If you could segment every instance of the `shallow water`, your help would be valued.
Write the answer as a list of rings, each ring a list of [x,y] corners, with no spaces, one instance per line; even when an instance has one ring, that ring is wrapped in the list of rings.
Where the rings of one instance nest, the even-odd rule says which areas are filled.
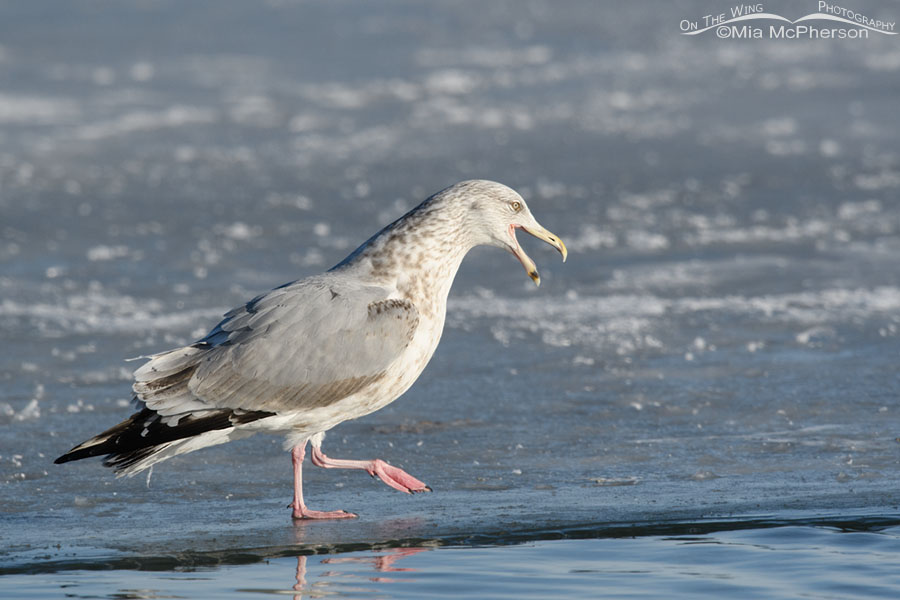
[[[482,586],[521,554],[567,573],[575,596],[592,574],[568,573],[561,555],[624,556],[651,574],[617,595],[654,595],[677,567],[675,547],[697,566],[712,545],[670,541],[653,528],[673,523],[737,523],[712,534],[724,556],[745,557],[755,535],[773,551],[721,567],[735,581],[770,572],[772,589],[747,588],[747,595],[827,595],[805,565],[827,560],[836,586],[858,560],[842,545],[894,543],[900,510],[898,333],[900,329],[900,155],[896,114],[900,53],[896,40],[741,41],[679,35],[678,22],[713,11],[708,2],[642,4],[498,2],[475,11],[472,3],[273,3],[12,3],[0,7],[0,566],[0,593],[59,593],[58,573],[78,580],[87,594],[113,595],[146,575],[130,571],[155,560],[168,575],[145,587],[191,596],[181,570],[253,549],[247,562],[205,572],[217,593],[229,594],[277,569],[267,589],[290,589],[297,553],[313,552],[365,559],[382,545],[459,544],[402,558],[422,569],[407,583],[372,589],[374,595],[400,595],[434,581],[431,593],[454,590],[453,559]],[[514,259],[490,248],[472,251],[453,286],[444,338],[429,368],[407,395],[380,412],[335,428],[325,442],[330,456],[388,459],[428,483],[436,492],[407,498],[357,473],[306,469],[311,507],[359,512],[351,523],[290,524],[290,461],[276,438],[260,436],[170,460],[146,477],[115,481],[95,460],[55,467],[53,457],[129,415],[130,358],[186,343],[205,333],[225,311],[264,290],[329,267],[383,225],[446,184],[475,176],[501,180],[522,192],[538,219],[567,242],[571,256],[564,266],[551,249],[523,241],[540,267],[544,285],[536,290]],[[864,556],[886,591],[898,592],[887,552]],[[328,568],[359,574],[364,563],[311,560],[309,581]],[[893,3],[864,2],[858,10],[881,18],[900,19]],[[593,541],[544,542],[547,532],[588,531]],[[795,17],[812,11],[807,2],[783,2],[778,11]],[[600,535],[638,524],[637,541]],[[867,532],[847,535],[816,527],[841,524]],[[805,541],[791,546],[778,532],[794,532]],[[495,592],[522,590],[505,578]]]
[[[710,525],[656,525],[657,530],[670,529],[669,534],[626,537],[580,538],[586,532],[569,532],[574,538],[499,545],[439,545],[435,543],[371,549],[334,554],[272,555],[264,558],[248,551],[216,555],[190,565],[178,565],[174,557],[151,559],[129,565],[125,561],[97,571],[98,563],[70,564],[70,569],[39,574],[15,574],[4,577],[8,589],[23,589],[22,598],[177,598],[188,597],[243,598],[291,595],[295,598],[456,598],[462,595],[483,598],[660,598],[730,597],[737,598],[894,598],[900,582],[895,560],[900,548],[900,527],[859,523],[863,530],[850,527],[785,525],[709,532]],[[622,531],[606,533],[620,537]]]

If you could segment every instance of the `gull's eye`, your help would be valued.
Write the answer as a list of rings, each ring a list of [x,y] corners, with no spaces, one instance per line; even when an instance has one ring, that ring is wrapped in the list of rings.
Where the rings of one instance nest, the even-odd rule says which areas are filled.
[[[518,201],[514,201],[509,204],[509,205],[511,209],[515,212],[519,212],[522,208],[522,204]]]

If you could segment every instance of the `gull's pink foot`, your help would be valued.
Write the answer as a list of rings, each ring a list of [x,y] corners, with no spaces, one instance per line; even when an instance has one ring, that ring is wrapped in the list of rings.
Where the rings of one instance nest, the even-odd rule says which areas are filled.
[[[292,512],[292,518],[298,520],[315,520],[336,519],[359,518],[356,514],[341,510],[331,511],[320,511],[312,510],[304,507],[300,509],[294,508]]]
[[[376,476],[386,484],[393,488],[406,493],[431,492],[431,488],[421,481],[402,470],[389,464],[384,461],[376,458],[366,470],[372,477]]]
[[[317,466],[325,468],[364,469],[370,476],[378,478],[391,487],[405,493],[412,493],[432,491],[430,487],[401,469],[392,466],[380,459],[368,460],[355,460],[333,459],[325,455],[319,447],[312,446],[312,462]]]

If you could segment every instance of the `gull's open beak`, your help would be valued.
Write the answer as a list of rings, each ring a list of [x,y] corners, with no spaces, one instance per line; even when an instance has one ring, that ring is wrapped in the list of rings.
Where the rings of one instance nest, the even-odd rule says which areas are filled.
[[[567,257],[567,250],[565,245],[560,238],[539,225],[535,224],[535,226],[528,227],[521,225],[510,224],[509,229],[509,233],[512,240],[511,250],[521,263],[536,285],[540,286],[540,276],[534,262],[524,251],[518,243],[515,236],[515,229],[520,228],[535,237],[546,242],[558,250],[562,256],[564,263]]]

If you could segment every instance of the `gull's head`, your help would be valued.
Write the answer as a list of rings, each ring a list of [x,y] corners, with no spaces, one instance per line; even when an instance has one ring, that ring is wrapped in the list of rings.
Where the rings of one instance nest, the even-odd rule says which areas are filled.
[[[561,239],[540,225],[531,213],[524,199],[512,189],[500,183],[484,180],[471,180],[458,183],[444,190],[437,195],[446,197],[463,206],[467,230],[474,245],[491,245],[508,250],[518,259],[534,282],[540,286],[540,277],[534,262],[521,247],[516,237],[516,231],[521,230],[548,243],[559,251],[564,262],[567,256],[567,249]]]

